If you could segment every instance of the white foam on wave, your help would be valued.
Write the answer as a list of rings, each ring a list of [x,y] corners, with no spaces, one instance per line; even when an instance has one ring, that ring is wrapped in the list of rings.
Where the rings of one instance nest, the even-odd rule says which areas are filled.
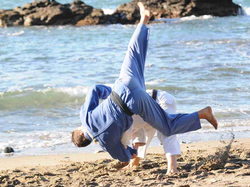
[[[20,32],[13,33],[9,33],[6,35],[11,36],[19,36],[24,34],[25,32],[24,31],[20,31]]]
[[[9,93],[11,94],[10,97],[20,98],[21,99],[24,97],[29,97],[34,94],[39,93],[47,94],[54,93],[59,94],[61,93],[66,94],[70,97],[85,97],[89,90],[92,86],[84,86],[80,85],[73,87],[56,87],[56,85],[54,84],[45,84],[43,89],[36,89],[32,87],[22,88],[17,85],[9,88],[8,90],[4,92],[0,92],[0,98],[4,96],[7,97],[8,97]],[[112,88],[113,86],[113,84],[103,84]],[[51,95],[47,97],[50,98]],[[56,95],[53,96],[56,97]]]
[[[158,80],[152,80],[154,81],[149,81],[145,82],[145,85],[154,85],[158,84]]]
[[[70,87],[60,88],[56,88],[55,91],[66,93],[71,96],[78,96],[82,97],[86,95],[89,89],[89,87],[83,86],[77,86],[72,88]]]
[[[249,17],[250,13],[250,7],[243,7],[244,10],[247,16],[248,15]]]
[[[105,9],[101,9],[103,10],[105,15],[110,15],[114,13],[115,11],[115,9],[103,8]]]
[[[86,95],[91,86],[78,86],[74,87],[67,87],[55,88],[55,91],[66,93],[71,96],[75,96],[82,97]],[[105,84],[105,85],[111,87],[112,89],[113,85],[114,84]]]
[[[163,78],[164,79],[160,79],[151,81],[147,81],[146,80],[145,85],[156,85],[160,82],[164,82],[167,80]]]
[[[69,132],[51,131],[34,131],[27,134],[28,133],[14,132],[16,133],[4,141],[0,141],[0,152],[2,152],[4,148],[8,146],[13,147],[15,151],[20,152],[24,152],[29,149],[35,149],[39,152],[43,152],[42,150],[46,148],[54,149],[59,146],[63,145],[72,146],[73,148],[73,143],[72,145],[71,140],[70,129]],[[201,136],[201,137],[206,139],[208,140],[212,138],[212,134],[215,134],[223,139],[230,135],[231,134],[238,134],[238,139],[242,133],[242,135],[248,135],[250,132],[249,128],[250,126],[243,126],[223,127],[222,129],[220,125],[218,129],[218,130],[215,131],[211,126],[211,125],[208,126],[203,124],[203,128],[198,131],[190,132],[188,135],[190,141],[196,141],[197,137]],[[28,153],[31,154],[35,154],[33,153]],[[183,135],[178,136],[180,137]],[[222,137],[225,136],[224,138]],[[200,139],[203,140],[205,139]]]
[[[249,107],[250,106],[244,105],[240,105],[242,106],[238,106],[238,108],[222,107],[224,108],[217,107],[213,109],[214,112],[223,114],[223,113],[227,114],[232,113],[242,113],[246,114],[245,113],[249,115],[248,113],[250,112]]]
[[[65,93],[69,95],[69,96],[76,97],[74,96],[82,97],[86,95],[91,86],[83,86],[79,85],[75,87],[63,87],[55,88],[54,85],[52,85],[46,84],[48,85],[44,85],[44,87],[48,87],[46,89],[38,90],[38,92],[42,92],[45,93],[49,91],[52,91]],[[112,89],[113,85],[114,84],[105,84],[105,85],[111,87]]]
[[[209,15],[198,16],[198,17],[193,15],[192,16],[184,17],[179,19],[179,21],[183,21],[198,20],[204,20],[213,18],[213,16]]]
[[[15,136],[15,139],[10,138],[6,141],[0,142],[0,151],[3,151],[3,148],[8,146],[16,148],[15,149],[15,151],[21,151],[27,148],[43,148],[52,147],[63,144],[69,144],[71,141],[70,137],[70,132],[52,132],[44,131],[40,131],[38,132],[33,132],[30,134],[23,134],[19,132],[18,135]],[[14,140],[17,139],[18,139],[18,141]]]
[[[43,86],[48,88],[42,89],[38,89],[37,92],[44,93],[44,94],[48,92],[59,92],[68,94],[68,95],[73,97],[77,96],[82,97],[86,95],[90,87],[88,86],[84,86],[68,87],[63,87],[55,88],[54,85],[49,85],[47,84]]]

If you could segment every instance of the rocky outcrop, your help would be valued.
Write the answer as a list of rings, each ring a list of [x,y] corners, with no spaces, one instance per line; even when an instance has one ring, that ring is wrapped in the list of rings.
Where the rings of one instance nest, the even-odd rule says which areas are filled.
[[[139,1],[143,2],[145,6],[153,12],[154,18],[158,19],[159,18],[177,18],[194,15],[196,16],[209,15],[221,17],[226,16],[234,16],[238,15],[238,12],[241,7],[233,3],[232,0],[175,0],[134,0],[129,3],[124,4],[119,6],[114,15],[116,19],[115,21],[111,20],[111,24],[116,21],[122,23],[136,23],[139,19],[139,13],[136,5]]]
[[[86,25],[109,24],[114,24],[118,23],[123,24],[133,24],[139,21],[140,17],[139,11],[136,5],[138,1],[142,1],[146,7],[152,11],[154,15],[152,19],[157,18],[178,18],[192,15],[199,16],[203,15],[224,16],[233,16],[237,15],[239,10],[241,7],[233,3],[232,0],[160,0],[134,0],[129,3],[126,3],[118,7],[114,14],[110,15],[105,15],[101,9],[96,9],[91,6],[85,4],[84,2],[77,0],[69,4],[60,4],[53,0],[41,0],[26,4],[22,7],[17,7],[12,10],[0,10],[0,27],[14,26],[23,25],[27,26],[36,25],[64,25],[69,24],[79,26]]]
[[[75,25],[91,25],[102,24],[106,23],[106,17],[101,9],[95,9],[91,6],[87,5],[81,1],[76,0],[69,4],[60,4],[55,1],[45,0],[35,1],[34,2],[25,4],[23,7],[17,7],[12,10],[6,10],[0,11],[0,26],[4,27],[9,26],[26,25],[24,26],[39,25],[64,25],[68,24]]]
[[[0,15],[0,27],[12,26],[16,26],[24,24],[23,23],[23,17],[18,13],[20,12],[16,12],[11,10],[4,10],[6,11],[2,11],[2,13]]]

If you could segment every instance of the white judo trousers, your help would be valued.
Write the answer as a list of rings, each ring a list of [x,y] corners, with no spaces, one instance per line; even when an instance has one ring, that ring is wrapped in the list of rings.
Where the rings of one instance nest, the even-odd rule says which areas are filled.
[[[138,147],[138,154],[137,156],[141,158],[145,158],[146,156],[147,149],[149,146],[156,132],[157,131],[157,136],[159,140],[163,146],[166,156],[175,155],[181,155],[181,151],[179,142],[176,135],[168,136],[164,135],[145,122],[143,120],[139,115],[134,115],[133,118],[134,122],[130,129],[129,129],[123,134],[121,142],[125,145],[129,145],[130,143],[131,138],[133,143],[133,144],[138,143],[143,143],[146,145]],[[156,101],[167,113],[171,114],[175,114],[176,112],[176,101],[174,97],[170,94],[164,91],[158,90],[157,92],[157,96]],[[152,95],[152,90],[148,91],[147,91],[149,95]]]

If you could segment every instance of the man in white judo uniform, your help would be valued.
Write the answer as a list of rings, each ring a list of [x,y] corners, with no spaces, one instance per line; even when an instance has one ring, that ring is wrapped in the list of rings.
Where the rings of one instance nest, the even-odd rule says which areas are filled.
[[[130,144],[130,139],[132,139],[132,143],[134,148],[138,149],[138,154],[136,158],[132,159],[129,163],[124,163],[124,165],[128,165],[123,169],[129,169],[135,166],[138,166],[140,158],[145,158],[147,149],[153,138],[156,132],[157,131],[157,136],[163,146],[168,162],[168,167],[167,174],[169,175],[174,174],[177,170],[177,155],[181,155],[181,151],[179,142],[176,135],[168,136],[164,135],[145,122],[143,120],[140,116],[134,114],[133,118],[134,122],[131,128],[125,132],[122,138],[122,144],[126,145]],[[150,90],[146,92],[152,96],[155,101],[169,114],[176,114],[176,101],[174,97],[170,94],[164,91],[158,90]]]

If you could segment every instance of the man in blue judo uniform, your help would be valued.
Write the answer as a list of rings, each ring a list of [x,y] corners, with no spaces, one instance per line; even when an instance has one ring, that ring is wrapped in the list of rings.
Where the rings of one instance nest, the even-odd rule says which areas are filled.
[[[145,91],[144,69],[149,35],[149,30],[146,26],[152,14],[150,11],[145,9],[143,4],[140,1],[138,4],[141,16],[140,22],[137,27],[130,41],[126,55],[122,65],[119,79],[115,83],[112,90],[110,87],[102,85],[96,85],[89,91],[86,97],[85,102],[81,110],[80,115],[82,126],[77,128],[72,134],[72,140],[76,146],[81,147],[87,146],[93,141],[98,142],[102,149],[106,151],[115,159],[117,159],[122,162],[127,162],[132,158],[136,157],[137,150],[132,148],[121,143],[121,138],[124,132],[129,129],[133,122],[132,115],[137,114],[141,116],[143,120],[166,136],[188,132],[197,130],[201,128],[200,119],[205,119],[208,121],[217,129],[217,122],[212,112],[211,107],[207,107],[197,112],[189,114],[167,114],[153,98]],[[99,99],[105,100],[99,105]]]

